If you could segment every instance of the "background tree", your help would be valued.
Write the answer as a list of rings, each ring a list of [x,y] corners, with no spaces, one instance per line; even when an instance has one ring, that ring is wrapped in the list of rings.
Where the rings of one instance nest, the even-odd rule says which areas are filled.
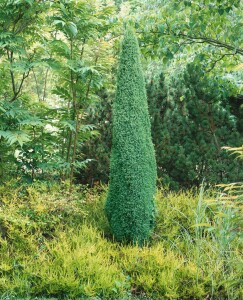
[[[83,154],[84,160],[92,157],[92,161],[88,164],[84,170],[77,175],[77,180],[83,183],[87,184],[91,187],[100,182],[104,183],[108,183],[110,166],[110,160],[112,133],[112,120],[111,115],[112,105],[112,101],[114,98],[114,92],[110,90],[105,89],[98,93],[99,97],[99,101],[97,101],[92,105],[91,105],[87,111],[87,116],[86,121],[94,125],[99,134],[88,140],[83,143],[81,150]]]
[[[210,1],[181,1],[175,0],[171,1],[163,0],[154,0],[150,1],[144,0],[133,15],[133,19],[137,27],[137,31],[141,32],[141,37],[146,48],[146,52],[151,54],[154,57],[159,56],[163,57],[165,61],[173,58],[173,56],[179,53],[184,53],[186,59],[189,52],[193,56],[203,52],[202,64],[207,64],[209,70],[219,64],[226,68],[227,65],[237,65],[242,59],[243,52],[242,27],[242,13],[243,3],[239,0],[226,0],[220,1],[216,0]]]
[[[110,223],[113,234],[118,241],[122,241],[137,242],[141,245],[149,236],[154,223],[154,200],[156,177],[156,165],[154,151],[151,136],[151,131],[146,96],[145,85],[140,60],[138,42],[132,30],[128,28],[123,41],[119,64],[116,97],[113,106],[113,130],[111,162],[110,173],[110,183],[106,207],[107,216]]]
[[[98,100],[96,94],[107,81],[110,73],[110,65],[114,62],[110,53],[112,42],[107,42],[105,36],[115,23],[111,16],[114,10],[114,6],[98,2],[76,1],[60,1],[56,2],[36,1],[6,1],[1,2],[0,23],[0,57],[1,98],[0,109],[1,119],[0,123],[1,165],[3,169],[11,169],[16,176],[20,175],[30,181],[36,178],[43,179],[52,177],[73,180],[75,172],[79,172],[91,159],[83,159],[79,145],[97,133],[92,125],[85,121],[86,111],[91,103]]]
[[[7,179],[8,175],[13,176],[19,168],[18,162],[15,157],[17,148],[21,148],[23,144],[30,141],[31,137],[35,135],[36,127],[40,127],[44,125],[33,113],[33,109],[29,109],[28,103],[30,99],[25,93],[26,83],[35,67],[36,62],[39,58],[40,48],[40,42],[43,36],[45,15],[49,10],[50,4],[45,1],[13,1],[8,0],[0,2],[0,76],[1,80],[0,109],[0,165],[3,176],[2,178]]]
[[[164,184],[169,184],[173,188],[198,186],[202,182],[203,178],[209,183],[229,182],[233,180],[239,180],[242,176],[242,165],[232,160],[226,152],[220,148],[225,145],[238,146],[242,143],[241,133],[237,125],[237,119],[233,112],[230,101],[230,97],[234,92],[235,86],[226,80],[210,78],[206,76],[198,65],[191,63],[184,69],[177,68],[170,76],[166,78],[161,74],[159,80],[153,79],[148,86],[148,95],[150,111],[152,116],[152,133],[157,157],[158,173]]]
[[[188,101],[196,88],[192,77],[185,77],[179,70],[184,70],[189,63],[196,64],[202,79],[200,70],[204,70],[203,80],[205,87],[200,93],[204,95],[215,88],[209,81],[217,82],[217,86],[221,99],[209,96],[235,120],[236,131],[242,134],[242,38],[242,1],[235,0],[225,1],[171,1],[145,0],[110,1],[97,0],[93,1],[79,1],[5,0],[0,2],[0,155],[1,181],[13,176],[29,182],[36,180],[76,179],[91,185],[97,181],[108,182],[109,161],[111,142],[111,107],[114,91],[118,49],[118,41],[121,34],[124,20],[134,23],[142,52],[142,66],[148,81],[153,80],[153,85],[148,84],[149,104],[153,126],[153,137],[156,144],[156,153],[162,153],[161,133],[163,128],[164,109],[168,110],[170,104],[179,109]],[[236,171],[228,172],[233,165],[228,159],[221,160],[224,180],[237,181]],[[227,132],[224,145],[234,145],[236,141]],[[208,180],[220,178],[211,176],[216,170],[212,160],[212,166]],[[157,77],[161,72],[164,78],[159,86]],[[173,92],[168,101],[168,90],[169,86]],[[233,89],[228,85],[228,80],[235,83]],[[159,175],[162,169],[162,159],[159,165]],[[213,111],[215,123],[218,112]],[[203,119],[211,117],[205,112]],[[186,186],[194,184],[188,179]],[[181,101],[180,97],[190,97],[186,100]],[[201,154],[207,153],[200,147]],[[231,129],[227,120],[227,130]],[[196,100],[202,99],[199,94]],[[182,181],[179,186],[185,186]],[[192,110],[188,108],[190,116]],[[169,161],[165,168],[169,168]],[[191,91],[184,92],[185,88]]]

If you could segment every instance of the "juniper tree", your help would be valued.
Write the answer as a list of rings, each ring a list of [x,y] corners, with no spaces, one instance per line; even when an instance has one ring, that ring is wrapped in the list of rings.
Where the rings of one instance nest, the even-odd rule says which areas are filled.
[[[131,29],[127,29],[122,44],[119,63],[116,95],[112,110],[112,148],[110,166],[110,179],[109,190],[105,209],[113,233],[116,240],[137,243],[141,245],[149,236],[154,225],[155,211],[154,202],[153,198],[155,193],[156,185],[156,166],[154,150],[151,137],[151,128],[148,109],[144,79],[140,59],[140,55],[138,43],[135,35]]]

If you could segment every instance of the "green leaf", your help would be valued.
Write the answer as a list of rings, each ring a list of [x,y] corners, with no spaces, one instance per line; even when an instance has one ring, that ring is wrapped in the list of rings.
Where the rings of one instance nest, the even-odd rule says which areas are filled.
[[[219,10],[218,8],[218,13],[221,15],[223,15],[225,11],[224,9],[220,8]]]
[[[67,100],[71,99],[71,95],[69,90],[63,87],[61,87],[57,86],[56,88],[52,90],[52,93],[59,96],[60,97]]]
[[[70,55],[70,50],[67,44],[61,40],[56,40],[52,41],[50,45],[52,50],[56,52],[56,53],[66,57],[69,57]]]
[[[29,63],[29,62],[22,60],[24,61],[18,61],[11,64],[11,70],[15,71],[24,72],[25,72],[29,70],[31,66]]]
[[[167,54],[166,55],[168,59],[173,59],[174,56],[172,52],[171,51],[167,51]]]
[[[33,118],[30,118],[23,120],[18,123],[21,125],[25,125],[34,126],[43,127],[45,125],[42,121],[42,120],[36,117],[31,117]]]
[[[14,144],[15,143],[20,143],[18,144],[22,147],[24,143],[25,143],[31,140],[30,139],[28,135],[25,132],[21,131],[0,131],[0,137],[4,137],[10,145]]]
[[[52,58],[47,58],[49,59],[43,59],[42,61],[49,67],[54,70],[60,70],[61,66],[60,62]],[[65,55],[69,55],[69,49],[66,49],[65,51]]]
[[[5,113],[7,111],[1,106],[0,105],[0,110]]]
[[[73,163],[74,167],[80,169],[85,168],[89,162],[93,161],[93,159],[87,159],[83,161],[77,161]]]
[[[81,73],[85,74],[86,75],[87,75],[91,74],[99,76],[100,75],[99,71],[96,70],[94,66],[86,66],[88,67],[83,67],[80,69]]]
[[[62,20],[54,20],[53,23],[53,25],[62,25],[62,27],[64,27],[66,23]]]
[[[67,128],[68,128],[72,131],[75,132],[76,130],[75,122],[72,120],[67,120],[59,122],[60,127]]]
[[[159,31],[162,35],[165,31],[166,26],[163,24],[162,24],[158,26]]]
[[[76,24],[75,24],[72,22],[68,22],[67,26],[67,30],[69,34],[71,37],[75,37],[76,36],[78,31],[77,28]]]
[[[94,125],[90,124],[85,124],[87,125],[83,125],[80,127],[80,131],[83,131],[84,132],[93,130],[95,127]]]

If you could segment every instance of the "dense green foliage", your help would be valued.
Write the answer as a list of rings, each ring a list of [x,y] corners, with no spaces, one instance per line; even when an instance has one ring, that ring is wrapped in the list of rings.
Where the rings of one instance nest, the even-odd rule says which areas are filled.
[[[239,218],[242,212],[229,201],[217,197],[213,198],[208,195],[195,196],[191,192],[174,194],[161,189],[156,195],[156,204],[158,215],[156,227],[150,244],[144,248],[116,243],[112,240],[103,208],[107,195],[106,188],[91,190],[77,188],[70,199],[68,186],[62,185],[49,186],[38,183],[32,186],[20,187],[14,181],[0,188],[1,201],[0,216],[1,231],[0,246],[0,295],[14,299],[20,299],[28,296],[32,299],[39,295],[53,297],[60,299],[81,299],[95,299],[129,299],[133,296],[147,297],[151,299],[202,299],[206,297],[217,299],[241,299],[240,278],[241,273],[240,258],[242,245],[240,245]]]
[[[151,136],[150,122],[149,118],[144,79],[141,66],[139,48],[136,37],[132,30],[128,29],[125,34],[121,49],[118,72],[116,97],[113,104],[112,113],[112,147],[110,169],[110,174],[109,191],[106,206],[106,212],[113,233],[117,241],[138,242],[140,245],[149,237],[154,224],[155,213],[154,202],[153,198],[155,193],[156,175],[156,167],[155,156]]]
[[[87,119],[90,123],[94,125],[99,134],[95,136],[91,139],[85,141],[82,147],[82,152],[85,160],[92,157],[92,161],[88,164],[84,170],[77,175],[77,180],[85,184],[89,184],[91,187],[100,182],[108,183],[109,175],[110,158],[111,148],[112,140],[111,142],[112,132],[112,122],[111,118],[112,112],[112,101],[114,98],[114,93],[106,90],[102,90],[99,94],[100,98],[97,102],[92,105],[87,112]]]
[[[198,80],[203,79],[205,86],[202,90],[205,97],[214,87],[207,83],[212,80],[220,87],[220,95],[224,94],[223,107],[228,111],[228,105],[232,108],[231,112],[236,118],[238,131],[242,130],[242,107],[242,71],[242,25],[242,1],[207,1],[200,3],[189,1],[146,0],[112,1],[94,0],[62,1],[4,0],[0,4],[0,174],[0,182],[5,181],[13,177],[21,177],[23,181],[69,179],[71,183],[76,179],[92,185],[98,181],[108,182],[110,147],[111,149],[111,116],[110,107],[114,97],[116,62],[119,40],[122,33],[124,20],[134,24],[142,51],[142,64],[147,79],[156,80],[158,68],[167,78],[162,89],[173,88],[175,107],[180,106],[177,94],[185,96],[192,94],[195,89],[192,76],[175,85],[172,81],[176,81],[174,67],[184,70],[188,63],[195,63],[195,68],[200,68]],[[208,177],[209,183],[239,179],[232,162],[227,170],[228,159],[223,152],[219,159],[220,170],[216,170],[215,157],[218,162],[218,147],[206,152],[197,147],[197,157],[209,155],[205,161],[207,170],[213,175]],[[189,176],[186,181],[166,171],[167,175],[164,181],[175,186],[187,187],[200,182],[201,175]],[[172,169],[179,174],[182,163],[177,171],[169,162],[164,165],[164,159],[157,154],[162,152],[156,150],[159,163],[159,177],[166,173],[161,172],[162,168]],[[218,145],[239,145],[241,141],[231,137],[226,132],[226,137],[219,141]],[[161,142],[155,133],[160,131],[161,121],[152,129],[155,148],[161,148]],[[191,173],[195,173],[197,166],[196,159],[191,156],[186,163]],[[148,98],[152,119],[154,96],[149,92]],[[225,79],[230,79],[235,86],[231,94]],[[186,94],[181,90],[185,87],[191,91]],[[156,87],[154,93],[160,93],[161,88]],[[195,141],[201,139],[195,131]],[[210,96],[212,101],[220,102],[218,100]],[[212,166],[208,165],[212,157]],[[190,96],[183,103],[190,101]],[[209,117],[205,112],[204,119]]]
[[[158,176],[162,179],[162,183],[168,184],[173,188],[199,186],[203,179],[209,184],[222,183],[241,180],[243,177],[243,167],[241,163],[232,159],[228,153],[221,148],[225,145],[240,146],[243,142],[243,133],[239,127],[237,118],[231,105],[234,105],[235,99],[231,100],[230,97],[234,92],[234,88],[228,80],[218,78],[217,80],[212,77],[205,76],[204,72],[194,63],[190,63],[182,70],[177,68],[171,73],[169,77],[161,74],[159,78],[153,78],[148,85],[148,94],[150,113],[152,117],[152,133],[156,151],[158,170]],[[227,90],[222,89],[222,85],[227,86]],[[237,110],[239,113],[242,109],[239,106]]]
[[[72,183],[75,172],[81,170],[91,159],[83,160],[80,151],[81,144],[95,134],[94,127],[85,120],[86,115],[85,111],[91,102],[97,99],[96,92],[107,82],[103,75],[109,73],[111,64],[113,60],[109,53],[111,52],[109,43],[105,41],[104,37],[109,29],[112,29],[113,23],[109,18],[115,7],[86,1],[60,1],[52,3],[48,1],[20,1],[11,1],[7,0],[0,3],[0,75],[1,81],[0,94],[0,128],[1,158],[0,165],[2,170],[7,170],[5,176],[0,177],[1,182],[8,176],[20,176],[26,181],[41,179],[69,178]],[[95,44],[97,39],[100,39],[99,45]]]
[[[229,153],[222,149],[223,145],[240,146],[243,141],[242,119],[243,113],[242,96],[236,94],[238,88],[233,82],[226,78],[220,77],[214,78],[214,75],[205,74],[200,64],[195,61],[183,67],[172,68],[167,72],[161,72],[161,66],[155,74],[148,74],[147,87],[148,105],[151,118],[152,136],[156,154],[158,179],[163,183],[174,189],[198,186],[204,178],[208,185],[216,183],[239,181],[243,176],[242,171],[243,167],[240,161],[233,160]],[[83,172],[83,182],[91,184],[98,181],[108,182],[109,158],[111,147],[111,124],[110,120],[111,112],[111,95],[107,92],[102,94],[100,103],[96,105],[88,117],[97,128],[101,134],[93,139],[87,141],[83,150],[86,155],[91,153],[96,160],[92,162],[92,166]]]
[[[138,31],[141,32],[143,42],[146,46],[144,50],[155,58],[158,56],[162,58],[164,63],[168,62],[179,53],[184,55],[183,60],[189,60],[189,55],[191,59],[199,53],[203,56],[201,62],[208,70],[212,69],[217,65],[223,68],[225,73],[228,67],[236,66],[242,59],[243,51],[242,28],[242,17],[243,2],[239,0],[222,0],[186,1],[174,0],[170,1],[164,0],[144,0],[136,6],[135,11],[131,12]],[[132,0],[126,2],[134,2]]]

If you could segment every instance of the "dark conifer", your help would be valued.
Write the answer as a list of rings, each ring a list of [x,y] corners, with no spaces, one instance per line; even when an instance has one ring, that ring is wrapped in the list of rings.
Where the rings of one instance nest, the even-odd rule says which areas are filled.
[[[139,46],[135,35],[131,29],[128,29],[123,40],[119,63],[117,83],[117,90],[115,100],[113,104],[112,115],[113,128],[112,131],[112,150],[110,166],[110,180],[108,196],[105,209],[113,233],[116,240],[137,243],[141,245],[149,236],[153,227],[155,218],[154,197],[156,186],[156,166],[154,150],[151,137],[151,128],[150,124],[144,79],[140,59]]]

